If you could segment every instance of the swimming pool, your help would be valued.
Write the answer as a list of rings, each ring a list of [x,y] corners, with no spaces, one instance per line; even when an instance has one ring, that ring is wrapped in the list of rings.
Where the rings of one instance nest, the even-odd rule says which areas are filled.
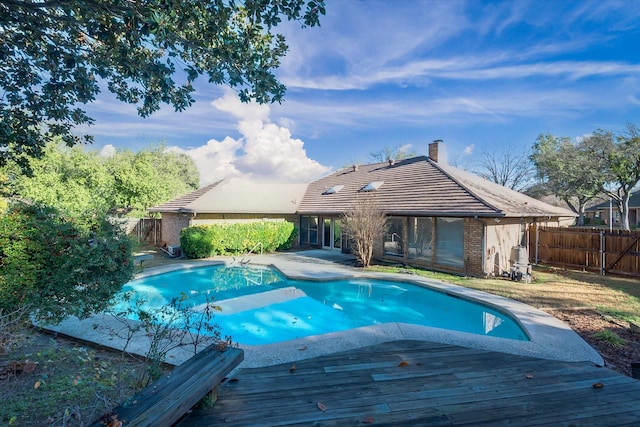
[[[261,345],[373,325],[397,322],[439,328],[522,341],[528,341],[527,335],[515,320],[497,309],[452,295],[409,283],[376,279],[357,279],[322,281],[293,280],[268,267],[240,267],[217,265],[176,271],[131,281],[123,287],[116,304],[116,311],[124,310],[138,301],[144,310],[158,310],[177,298],[194,313],[211,301],[222,309],[214,315],[213,323],[220,325],[222,336],[231,336],[234,342],[246,345]],[[129,295],[128,302],[122,299],[123,295]]]

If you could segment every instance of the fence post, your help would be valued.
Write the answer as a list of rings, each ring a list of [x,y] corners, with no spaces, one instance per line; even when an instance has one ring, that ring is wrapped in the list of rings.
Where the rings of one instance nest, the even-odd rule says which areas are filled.
[[[605,246],[604,248],[605,242],[604,231],[600,231],[600,263],[601,275],[605,276],[606,272],[605,267],[606,260],[605,251]]]
[[[536,230],[536,237],[535,256],[535,265],[538,265],[539,257],[539,239],[540,233],[539,228],[536,223],[535,232]]]

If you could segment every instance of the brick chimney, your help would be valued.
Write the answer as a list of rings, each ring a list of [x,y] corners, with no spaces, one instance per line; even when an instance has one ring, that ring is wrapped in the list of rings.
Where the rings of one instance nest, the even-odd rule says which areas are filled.
[[[447,160],[446,147],[442,140],[438,139],[429,144],[428,157],[436,163],[447,164]]]

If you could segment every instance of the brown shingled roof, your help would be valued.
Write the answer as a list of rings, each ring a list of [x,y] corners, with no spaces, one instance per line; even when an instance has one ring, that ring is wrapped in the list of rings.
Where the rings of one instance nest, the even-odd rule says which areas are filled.
[[[299,208],[298,212],[302,214],[339,214],[350,209],[358,196],[370,193],[387,214],[438,216],[482,216],[486,217],[551,215],[558,216],[575,216],[572,212],[562,208],[555,207],[449,166],[441,166],[426,156],[420,156],[396,162],[392,165],[388,163],[379,163],[359,166],[356,171],[351,167],[342,169],[310,184]],[[379,189],[366,193],[361,190],[372,181],[385,181]],[[326,190],[337,185],[345,186],[334,194],[326,194]]]

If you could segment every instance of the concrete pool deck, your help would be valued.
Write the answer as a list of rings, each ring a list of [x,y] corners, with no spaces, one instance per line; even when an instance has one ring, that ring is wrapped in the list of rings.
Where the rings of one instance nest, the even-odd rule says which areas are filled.
[[[290,362],[396,340],[412,340],[427,341],[551,360],[574,362],[590,362],[602,366],[604,362],[600,355],[563,322],[544,312],[528,305],[502,297],[418,276],[396,273],[374,273],[350,266],[352,257],[331,251],[314,250],[310,251],[236,257],[222,257],[207,261],[178,263],[148,269],[135,277],[149,276],[184,268],[194,268],[216,264],[239,265],[262,265],[274,267],[290,278],[322,281],[349,278],[373,278],[414,283],[485,304],[512,315],[529,335],[529,342],[400,323],[389,323],[259,346],[239,345],[246,353],[240,368],[267,366]],[[146,354],[150,339],[142,333],[127,337],[132,321],[119,320],[110,315],[97,315],[81,321],[71,318],[54,327],[46,327],[52,331],[93,343],[121,350],[126,343],[128,352],[142,355]],[[167,362],[177,365],[193,355],[193,347],[186,346],[175,349],[168,353]],[[514,286],[531,286],[520,282],[513,282]]]

